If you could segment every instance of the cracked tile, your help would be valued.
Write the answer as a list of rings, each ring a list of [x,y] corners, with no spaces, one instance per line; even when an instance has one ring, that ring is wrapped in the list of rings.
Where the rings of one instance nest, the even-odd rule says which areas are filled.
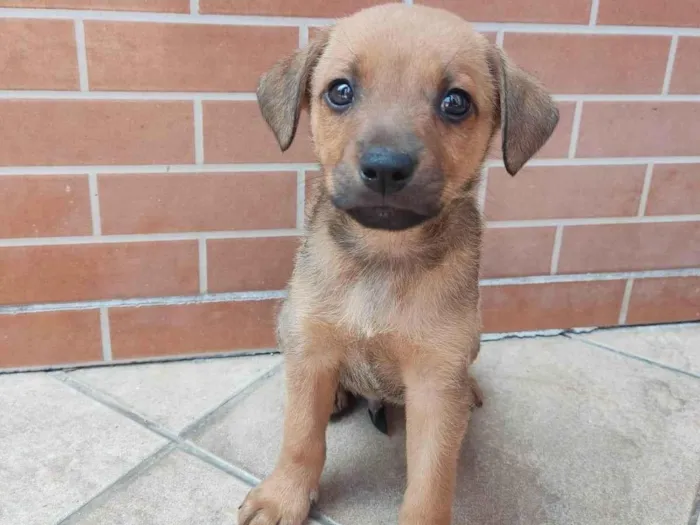
[[[700,376],[700,323],[690,325],[664,325],[644,327],[601,330],[575,336],[577,338],[602,344],[620,351],[655,361],[674,368]]]
[[[455,509],[455,523],[471,522],[486,525],[549,523],[583,523],[587,525],[632,524],[686,524],[700,474],[700,381],[609,353],[576,340],[561,337],[485,343],[474,370],[485,393],[485,406],[475,412],[463,449]],[[364,410],[328,428],[328,460],[323,479],[320,510],[343,524],[395,523],[405,483],[404,434],[400,425],[393,437],[384,437],[371,426]],[[191,438],[201,446],[261,478],[270,471],[277,456],[281,439],[283,399],[282,376],[278,374],[221,412]]]
[[[165,440],[124,417],[45,374],[19,374],[15,375],[0,375],[0,477],[0,525],[53,525],[91,498],[165,444]]]
[[[177,433],[219,405],[228,398],[280,363],[282,358],[277,355],[209,359],[178,362],[122,366],[76,370],[69,375],[106,393],[119,400],[125,405]]]

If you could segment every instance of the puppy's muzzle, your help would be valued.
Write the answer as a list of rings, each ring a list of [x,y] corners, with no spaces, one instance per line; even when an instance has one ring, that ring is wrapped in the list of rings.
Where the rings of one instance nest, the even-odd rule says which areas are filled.
[[[360,176],[364,184],[370,189],[383,195],[389,195],[397,192],[404,188],[412,178],[417,165],[417,159],[411,155],[391,148],[383,147],[371,147],[360,157]]]

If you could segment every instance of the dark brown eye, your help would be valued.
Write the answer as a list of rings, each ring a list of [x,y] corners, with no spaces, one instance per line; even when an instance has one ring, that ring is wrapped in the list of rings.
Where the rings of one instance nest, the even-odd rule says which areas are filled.
[[[460,89],[452,89],[446,93],[446,94],[442,100],[440,106],[441,113],[451,120],[458,121],[464,119],[471,113],[472,107],[472,100],[469,94]]]
[[[337,111],[342,111],[348,108],[353,101],[354,97],[354,91],[348,80],[342,79],[338,79],[331,83],[326,93],[326,100],[331,108]]]

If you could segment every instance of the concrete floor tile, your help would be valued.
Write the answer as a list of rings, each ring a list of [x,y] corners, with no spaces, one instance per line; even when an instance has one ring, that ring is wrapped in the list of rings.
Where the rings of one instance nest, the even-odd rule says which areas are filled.
[[[661,363],[668,366],[694,374],[700,377],[700,323],[690,325],[663,325],[634,328],[626,328],[594,331],[588,334],[581,334],[575,337],[604,345],[626,353],[635,355]]]
[[[239,357],[109,367],[77,370],[69,375],[74,378],[112,396],[128,407],[175,432],[179,432],[236,393],[280,363],[282,358],[278,355]]]
[[[71,525],[236,525],[236,509],[249,490],[248,486],[224,472],[183,452],[176,450],[158,461],[137,476],[116,487],[99,502],[69,522]]]
[[[700,381],[601,350],[578,341],[561,337],[485,343],[474,370],[485,393],[485,406],[474,413],[462,453],[454,522],[484,525],[520,524],[643,525],[686,525],[700,474]],[[405,482],[404,431],[399,423],[392,438],[379,434],[371,425],[364,410],[328,428],[328,459],[322,482],[320,510],[345,525],[395,524]],[[282,379],[280,374],[220,412],[192,438],[196,443],[261,478],[271,470],[278,453],[281,437],[283,400]]]
[[[164,439],[45,374],[0,375],[0,525],[53,525],[91,498],[165,444]]]

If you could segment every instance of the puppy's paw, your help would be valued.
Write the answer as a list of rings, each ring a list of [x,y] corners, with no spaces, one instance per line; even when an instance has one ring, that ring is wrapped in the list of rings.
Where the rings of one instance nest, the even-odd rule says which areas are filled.
[[[303,525],[308,515],[312,504],[316,501],[318,492],[316,488],[309,487],[304,481],[281,472],[275,472],[258,486],[250,492],[239,509],[238,520],[238,525]]]
[[[355,396],[340,385],[339,385],[336,391],[333,411],[331,417],[331,421],[336,421],[351,413],[357,404],[357,400]]]

